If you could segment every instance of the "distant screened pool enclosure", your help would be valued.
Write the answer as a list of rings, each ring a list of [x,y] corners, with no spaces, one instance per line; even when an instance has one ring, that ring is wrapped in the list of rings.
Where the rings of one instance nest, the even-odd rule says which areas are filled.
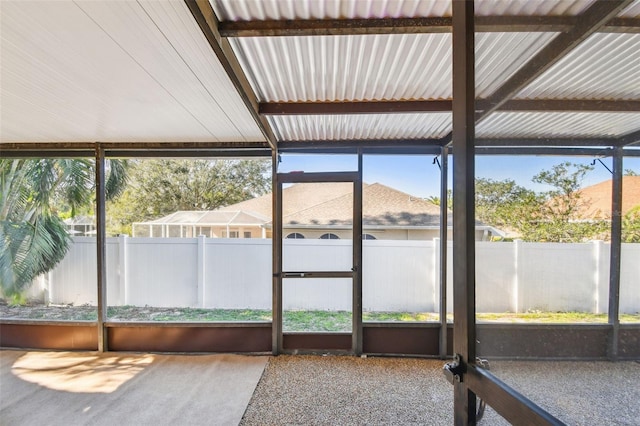
[[[510,421],[560,425],[560,421],[483,368],[477,357],[493,358],[640,360],[640,322],[621,319],[624,308],[637,299],[639,255],[633,241],[637,217],[627,214],[622,177],[640,174],[640,0],[461,1],[286,1],[170,0],[149,2],[0,2],[2,49],[0,148],[2,167],[2,236],[5,249],[1,257],[4,303],[22,304],[17,263],[37,228],[34,211],[49,225],[67,230],[59,244],[87,243],[87,254],[55,261],[73,274],[83,274],[95,300],[80,319],[51,318],[45,305],[42,318],[0,317],[0,346],[7,348],[118,351],[290,353],[421,356],[449,359],[446,371],[454,387],[455,424],[475,424],[479,397]],[[488,156],[500,156],[514,174],[525,162],[508,163],[515,158],[554,158],[608,170],[608,217],[597,223],[600,237],[575,249],[591,259],[589,270],[575,268],[564,246],[539,250],[528,242],[510,241],[514,258],[532,260],[509,268],[496,262],[500,242],[477,241],[476,170]],[[129,237],[106,234],[112,219],[130,216],[134,209],[110,207],[120,163],[145,159],[265,160],[268,183],[267,217],[260,213],[217,213],[204,230],[193,219],[188,226],[155,229],[147,218],[148,237],[165,236],[151,249]],[[437,219],[428,247],[410,238],[411,217],[378,212],[387,227],[405,222],[403,248],[381,250],[399,242],[367,215],[370,199],[363,187],[380,182],[380,172],[398,176],[410,169],[416,186],[437,183]],[[549,323],[490,321],[476,315],[478,306],[489,306],[504,296],[515,308],[535,296],[573,303],[586,303],[599,319],[577,324],[575,318],[557,317]],[[412,273],[432,284],[404,297],[434,302],[428,316],[402,320],[405,308],[390,309],[390,317],[371,316],[376,298],[393,299]],[[346,189],[339,200],[312,217],[299,208],[294,216],[286,189],[299,184],[318,185],[307,197],[321,201],[327,185],[339,184]],[[127,318],[122,310],[144,310],[154,295],[154,283],[168,278],[175,283],[162,290],[165,312]],[[33,267],[35,289],[53,301],[59,294],[47,294],[60,270]],[[233,305],[227,282],[265,283],[239,292],[248,302]],[[545,275],[553,267],[567,280],[579,280],[585,287],[550,285],[558,276]],[[189,300],[207,312],[178,311],[180,300]],[[483,287],[492,274],[499,274],[501,286],[489,292]],[[234,317],[210,315],[213,307],[241,311]],[[246,311],[257,296],[270,302],[258,312]],[[342,331],[325,331],[323,322],[340,320]],[[419,161],[411,166],[390,166],[398,157]],[[568,218],[563,222],[595,227],[595,221]],[[384,271],[385,279],[372,285],[374,267]],[[526,309],[530,315],[544,310],[544,302]],[[518,287],[518,281],[535,280],[533,287]],[[537,228],[553,222],[538,215]],[[175,259],[193,259],[193,269]],[[67,183],[61,176],[83,176]]]

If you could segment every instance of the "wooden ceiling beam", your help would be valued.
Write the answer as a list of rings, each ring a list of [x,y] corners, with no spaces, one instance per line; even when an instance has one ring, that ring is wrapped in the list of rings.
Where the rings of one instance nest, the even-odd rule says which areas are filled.
[[[475,139],[475,147],[507,147],[511,148],[516,147],[611,147],[620,145],[619,139],[615,138],[586,138],[582,137],[566,138],[501,138],[482,138],[480,137]]]
[[[393,101],[339,102],[273,102],[261,103],[259,109],[260,113],[264,115],[333,115],[356,114],[377,114],[400,113],[431,112],[451,112],[451,100],[424,100],[422,101]]]
[[[565,100],[555,99],[513,99],[503,103],[498,110],[503,111],[540,112],[640,112],[640,100],[608,100],[586,99],[569,99]],[[490,103],[478,100],[477,107],[478,110],[484,110],[490,108]]]
[[[219,22],[208,0],[184,0],[187,6],[204,35],[217,58],[225,70],[227,74],[257,125],[272,149],[276,149],[277,139],[266,118],[260,115],[258,111],[259,106],[257,98],[252,89],[248,79],[232,49],[228,40],[220,35],[219,28]]]
[[[630,18],[618,17],[614,18],[601,28],[599,32],[618,33],[629,33],[636,34],[640,33],[640,18]]]
[[[371,101],[361,102],[357,101],[317,102],[268,102],[259,104],[259,113],[263,115],[328,115],[363,114],[414,113],[439,112],[451,112],[452,100],[445,100]],[[525,99],[506,101],[498,110],[503,111],[540,112],[640,112],[640,100],[604,100],[582,99],[561,100],[557,99]],[[487,100],[479,99],[476,103],[476,110],[480,112],[490,108],[491,104]]]
[[[292,36],[329,36],[352,35],[392,34],[451,33],[451,17],[427,17],[423,18],[350,19],[275,20],[229,21],[219,22],[218,27],[219,34],[223,37],[269,37]],[[575,26],[580,18],[576,16],[477,16],[476,21],[476,32],[566,32]],[[640,33],[640,18],[614,18],[597,30],[601,32],[626,33]]]
[[[368,19],[319,19],[303,20],[225,21],[220,23],[220,34],[224,37],[261,37],[351,35],[392,34],[439,33],[451,33],[451,17],[437,17],[435,18]]]

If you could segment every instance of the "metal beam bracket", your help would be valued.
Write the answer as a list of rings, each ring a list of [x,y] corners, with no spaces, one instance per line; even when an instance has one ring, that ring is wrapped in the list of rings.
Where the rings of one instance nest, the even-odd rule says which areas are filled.
[[[452,384],[458,383],[462,383],[462,377],[464,372],[464,368],[461,362],[461,356],[458,354],[454,354],[453,361],[445,364],[443,368],[443,372],[448,381]]]

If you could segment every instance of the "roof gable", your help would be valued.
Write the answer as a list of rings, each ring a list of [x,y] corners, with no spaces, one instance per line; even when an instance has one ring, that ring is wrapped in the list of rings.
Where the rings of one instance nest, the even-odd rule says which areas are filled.
[[[612,191],[612,180],[609,180],[584,188],[579,191],[582,205],[578,214],[581,219],[608,219],[611,217]],[[624,176],[622,184],[622,214],[625,215],[633,208],[640,205],[640,176]]]

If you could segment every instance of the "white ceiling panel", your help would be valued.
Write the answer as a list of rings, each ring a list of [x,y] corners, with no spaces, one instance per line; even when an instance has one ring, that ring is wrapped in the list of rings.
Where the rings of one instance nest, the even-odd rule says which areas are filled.
[[[476,136],[480,138],[551,138],[556,137],[560,138],[575,137],[618,137],[634,131],[640,130],[640,113],[578,113],[572,112],[564,113],[550,112],[535,113],[497,112],[479,124],[476,129]]]
[[[0,142],[69,142],[102,141],[108,142],[181,141],[187,142],[208,141],[260,141],[264,138],[183,2],[163,1],[135,2],[73,2],[69,1],[41,2],[19,2],[1,1],[1,29]]]
[[[433,113],[431,114],[374,114],[353,115],[283,116],[273,116],[268,118],[269,122],[276,130],[276,135],[279,140],[290,141],[315,140],[351,140],[374,139],[403,139],[442,138],[451,131],[451,113]]]
[[[518,94],[516,98],[594,99],[640,99],[640,34],[615,34],[599,33],[593,35],[535,80]]]

